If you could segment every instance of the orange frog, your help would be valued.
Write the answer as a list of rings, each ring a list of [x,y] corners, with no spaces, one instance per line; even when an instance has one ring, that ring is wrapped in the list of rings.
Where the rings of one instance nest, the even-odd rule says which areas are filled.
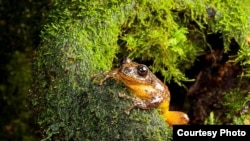
[[[120,68],[116,68],[110,71],[104,72],[105,78],[101,79],[98,84],[102,86],[103,82],[109,78],[113,78],[116,80],[120,81],[125,85],[133,92],[134,96],[134,97],[129,96],[125,94],[119,94],[119,96],[133,101],[133,103],[124,113],[129,114],[132,109],[136,107],[143,109],[159,108],[165,120],[169,125],[188,124],[189,120],[188,116],[184,113],[179,111],[169,111],[170,95],[170,93],[167,86],[154,75],[149,69],[146,65],[140,64],[133,62],[132,63],[130,59],[125,59],[122,64]]]

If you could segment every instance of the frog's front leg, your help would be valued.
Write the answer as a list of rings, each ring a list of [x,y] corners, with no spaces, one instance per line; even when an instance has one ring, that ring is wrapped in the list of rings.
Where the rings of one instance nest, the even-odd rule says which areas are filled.
[[[119,93],[119,97],[125,98],[130,100],[134,102],[133,103],[126,111],[125,109],[125,113],[129,115],[131,110],[136,107],[138,107],[145,110],[147,109],[151,109],[152,108],[157,107],[162,100],[159,99],[161,98],[155,97],[150,100],[141,100],[141,99],[129,96],[128,95]]]
[[[106,71],[102,73],[98,74],[97,74],[91,79],[96,79],[96,77],[100,75],[104,75],[105,77],[98,82],[97,83],[98,85],[102,85],[104,82],[105,81],[110,78],[115,78],[116,80],[116,76],[118,72],[118,69],[114,69],[110,71]]]

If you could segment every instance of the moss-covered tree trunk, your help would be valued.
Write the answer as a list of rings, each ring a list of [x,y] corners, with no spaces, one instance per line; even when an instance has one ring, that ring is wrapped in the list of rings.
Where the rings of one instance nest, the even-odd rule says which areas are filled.
[[[126,20],[129,14],[134,8],[135,2],[131,1],[120,3],[112,3],[97,1],[89,2],[70,2],[60,1],[60,3],[55,3],[53,9],[50,14],[51,18],[42,34],[43,41],[36,53],[33,76],[34,80],[33,89],[31,93],[33,101],[33,108],[37,114],[38,120],[44,132],[44,139],[61,140],[147,140],[164,140],[169,137],[167,127],[163,119],[157,115],[157,111],[145,111],[135,110],[129,116],[124,114],[124,110],[130,105],[129,101],[118,99],[118,93],[123,90],[122,86],[113,81],[108,82],[105,86],[98,86],[92,82],[91,78],[94,74],[104,70],[110,69],[118,47],[117,42],[121,26]]]
[[[44,139],[59,140],[148,140],[167,140],[171,138],[171,131],[159,114],[157,110],[143,110],[137,109],[133,110],[129,116],[123,113],[129,107],[130,102],[118,97],[118,92],[127,92],[122,85],[111,80],[102,86],[98,86],[91,81],[91,76],[102,71],[111,69],[113,60],[117,60],[118,56],[129,56],[133,58],[141,58],[141,60],[153,60],[152,68],[154,72],[160,72],[166,80],[174,79],[178,84],[182,80],[187,80],[184,75],[183,71],[191,66],[197,56],[208,47],[204,38],[204,34],[220,32],[224,34],[223,38],[228,39],[235,37],[238,42],[243,42],[243,38],[245,29],[241,29],[239,25],[246,25],[245,20],[241,20],[236,25],[228,23],[225,18],[230,12],[235,14],[240,2],[236,7],[232,6],[233,2],[223,3],[219,1],[212,3],[207,3],[203,1],[177,1],[173,0],[167,1],[155,1],[145,0],[141,1],[129,0],[123,2],[94,0],[90,2],[54,0],[51,4],[51,10],[46,21],[46,25],[41,35],[42,41],[40,46],[36,52],[33,70],[33,82],[31,94],[32,104],[34,112],[43,131]],[[225,8],[231,5],[231,9]],[[225,41],[226,44],[231,41]],[[234,32],[230,31],[234,28]]]

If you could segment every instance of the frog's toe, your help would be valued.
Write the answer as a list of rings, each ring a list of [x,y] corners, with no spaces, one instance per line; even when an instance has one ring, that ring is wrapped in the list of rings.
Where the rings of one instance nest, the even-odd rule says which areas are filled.
[[[124,110],[125,114],[129,115],[130,114],[130,110],[125,110],[125,112]]]
[[[126,97],[126,94],[122,93],[119,93],[118,96],[121,97]]]

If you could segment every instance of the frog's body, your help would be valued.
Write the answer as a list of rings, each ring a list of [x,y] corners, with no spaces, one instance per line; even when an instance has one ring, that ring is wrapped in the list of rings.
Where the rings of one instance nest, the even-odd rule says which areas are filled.
[[[182,124],[187,124],[189,121],[187,114],[177,111],[169,111],[170,95],[169,91],[167,86],[154,75],[148,68],[148,67],[142,64],[138,64],[134,62],[132,62],[128,59],[126,59],[120,68],[117,68],[107,72],[105,72],[105,78],[99,82],[100,86],[105,80],[109,78],[113,78],[117,80],[122,82],[125,85],[132,91],[135,96],[136,97],[131,97],[127,95],[123,94],[120,94],[121,97],[124,97],[133,101],[133,103],[130,108],[125,111],[128,114],[134,107],[138,107],[142,109],[146,109],[157,108],[161,109],[163,117],[164,117],[167,123],[171,125]]]

